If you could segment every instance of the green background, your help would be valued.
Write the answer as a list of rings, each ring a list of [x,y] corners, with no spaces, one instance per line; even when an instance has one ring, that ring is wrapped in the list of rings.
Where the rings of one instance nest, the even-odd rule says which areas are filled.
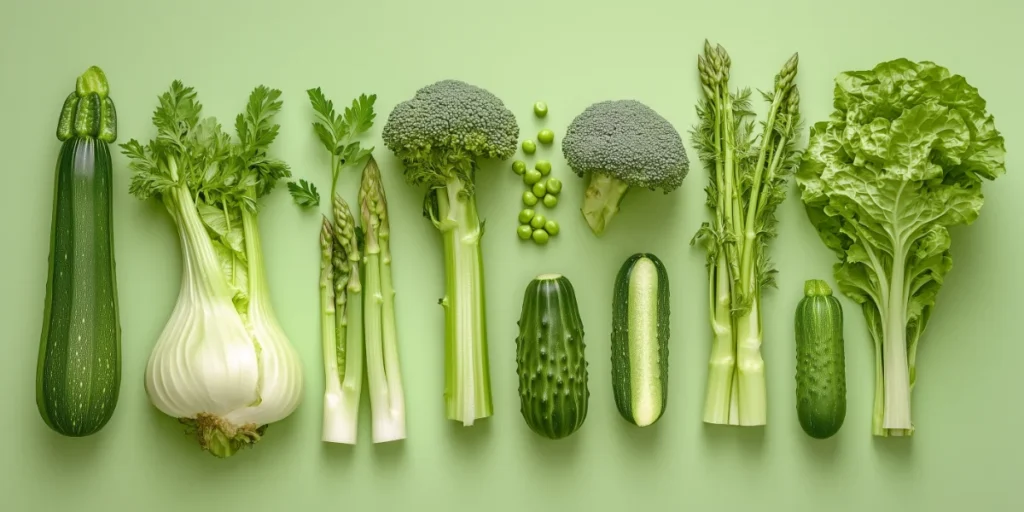
[[[650,1],[293,1],[59,2],[7,2],[0,15],[0,75],[2,167],[0,305],[5,350],[0,360],[0,509],[15,511],[360,509],[365,510],[615,510],[644,506],[698,510],[1021,510],[1023,474],[1020,305],[1024,175],[1018,168],[1024,129],[1020,63],[1022,4],[1005,0],[696,2]],[[912,409],[918,430],[912,439],[874,439],[870,434],[874,356],[859,312],[845,296],[849,405],[845,427],[830,441],[813,441],[801,432],[795,417],[792,315],[805,279],[831,276],[832,255],[817,239],[794,192],[780,210],[780,237],[771,245],[781,285],[766,295],[764,356],[769,378],[769,425],[763,429],[707,428],[700,419],[709,344],[704,256],[688,242],[707,214],[702,206],[706,174],[697,164],[677,194],[631,194],[603,240],[592,237],[577,211],[582,181],[572,178],[557,149],[541,149],[567,184],[555,214],[563,233],[545,248],[519,242],[514,233],[522,186],[505,163],[480,178],[480,212],[488,221],[484,242],[495,416],[468,429],[444,420],[441,396],[443,378],[442,269],[440,237],[419,214],[421,192],[405,185],[393,158],[380,143],[379,130],[392,106],[431,81],[455,77],[486,87],[501,97],[519,118],[524,137],[546,125],[561,136],[570,119],[592,101],[629,97],[647,102],[687,135],[699,93],[695,60],[705,37],[725,46],[733,58],[733,83],[764,89],[794,50],[800,53],[799,85],[805,119],[820,120],[830,112],[834,75],[897,57],[936,61],[978,86],[1008,143],[1007,175],[986,189],[987,200],[976,225],[953,230],[953,265],[921,349]],[[76,76],[95,63],[106,71],[119,112],[119,141],[153,136],[150,116],[158,97],[175,78],[197,88],[206,111],[229,124],[258,83],[283,89],[282,136],[273,148],[297,173],[327,189],[328,163],[309,125],[312,115],[304,90],[318,85],[341,104],[364,92],[377,93],[379,122],[372,134],[391,201],[401,360],[407,399],[408,439],[400,444],[371,445],[366,399],[359,445],[350,448],[320,443],[322,375],[317,314],[318,213],[299,211],[283,188],[268,198],[260,224],[274,306],[305,367],[304,402],[292,417],[271,427],[259,447],[220,461],[200,451],[175,422],[150,406],[142,386],[145,361],[175,302],[180,276],[178,241],[164,209],[129,196],[124,156],[115,155],[116,252],[123,333],[123,384],[117,414],[101,433],[85,439],[64,439],[45,428],[34,406],[34,375],[45,284],[58,111]],[[520,418],[513,341],[524,287],[531,277],[543,272],[564,272],[577,287],[590,361],[591,411],[581,432],[559,443],[532,435]],[[622,260],[636,251],[652,251],[666,261],[672,284],[671,380],[667,413],[655,427],[639,430],[618,417],[611,397],[608,336],[612,279]],[[552,112],[542,124],[529,111],[538,98],[548,101]],[[339,186],[354,201],[357,174],[349,173]]]

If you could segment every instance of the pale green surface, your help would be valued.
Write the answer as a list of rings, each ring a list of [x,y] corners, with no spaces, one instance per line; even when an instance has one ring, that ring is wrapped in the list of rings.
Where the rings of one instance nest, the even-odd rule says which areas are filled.
[[[1007,0],[711,2],[632,1],[406,2],[267,2],[131,1],[5,2],[0,19],[0,56],[4,193],[0,204],[6,248],[0,255],[0,318],[7,350],[1,360],[0,508],[13,511],[214,510],[422,510],[426,504],[450,510],[628,510],[655,504],[655,510],[814,510],[1020,510],[1024,453],[1020,366],[1024,351],[1019,331],[1024,177],[1018,156],[1024,131],[1020,60],[1022,4]],[[150,117],[158,96],[176,77],[197,88],[207,110],[229,125],[254,86],[262,83],[285,91],[277,154],[326,191],[329,165],[311,129],[306,88],[319,86],[338,103],[364,92],[378,93],[379,124],[373,131],[392,213],[394,273],[409,439],[403,444],[372,446],[365,401],[358,447],[327,446],[319,442],[322,392],[317,293],[319,215],[295,208],[283,187],[271,197],[261,218],[273,305],[302,358],[308,380],[303,404],[291,418],[271,427],[263,444],[223,462],[201,452],[175,422],[150,407],[142,385],[144,364],[176,298],[180,275],[177,241],[165,211],[130,197],[124,157],[115,155],[117,260],[124,347],[123,389],[117,413],[100,435],[76,440],[53,435],[39,419],[34,402],[34,375],[44,292],[54,165],[59,147],[54,131],[61,103],[90,64],[103,67],[118,109],[119,141],[153,136]],[[845,427],[831,440],[815,443],[801,432],[795,413],[792,316],[806,278],[830,278],[833,257],[817,239],[794,193],[780,208],[780,237],[772,244],[781,286],[765,295],[765,354],[769,383],[769,426],[764,430],[705,427],[700,421],[709,339],[703,252],[687,245],[702,219],[705,173],[696,165],[677,195],[629,195],[602,241],[594,237],[577,211],[583,183],[569,174],[556,143],[572,117],[593,101],[630,96],[645,101],[684,132],[694,124],[698,87],[696,59],[705,36],[726,46],[733,59],[733,83],[766,89],[785,58],[799,50],[802,109],[810,121],[830,112],[832,77],[846,69],[865,69],[892,57],[936,60],[980,88],[1008,144],[1007,175],[986,189],[987,201],[975,226],[953,229],[953,266],[921,348],[912,410],[919,430],[912,439],[874,439],[870,435],[874,359],[860,313],[845,296],[849,406]],[[421,192],[404,185],[378,134],[390,108],[429,82],[453,76],[492,89],[515,111],[525,138],[548,126],[556,132],[555,147],[542,146],[527,162],[548,157],[566,186],[555,217],[563,231],[543,248],[515,236],[523,182],[503,163],[481,179],[480,214],[488,220],[484,242],[495,416],[468,430],[445,420],[441,395],[443,379],[442,253],[440,236],[419,214]],[[530,433],[519,413],[513,341],[524,287],[537,273],[565,273],[576,287],[587,335],[592,395],[588,420],[577,434],[556,444]],[[611,392],[609,360],[610,299],[615,272],[629,253],[651,251],[665,261],[673,288],[669,403],[656,426],[639,430],[617,416]],[[350,172],[339,185],[353,202],[359,177]],[[534,118],[532,105],[542,98],[551,108],[545,120]]]

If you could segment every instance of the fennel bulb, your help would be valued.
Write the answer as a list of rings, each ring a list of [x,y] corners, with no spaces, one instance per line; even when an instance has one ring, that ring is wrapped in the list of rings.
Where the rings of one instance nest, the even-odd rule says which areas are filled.
[[[145,374],[145,389],[155,408],[182,421],[195,434],[202,448],[221,458],[258,441],[269,424],[286,418],[300,403],[303,379],[299,357],[274,315],[266,281],[257,222],[258,199],[272,190],[276,181],[291,174],[286,164],[269,158],[265,152],[280,128],[269,121],[281,109],[280,92],[261,86],[253,90],[245,113],[236,117],[237,142],[224,132],[213,117],[200,119],[201,106],[193,89],[176,80],[162,97],[152,119],[159,134],[144,147],[134,139],[121,146],[133,170],[131,193],[141,199],[160,198],[173,219],[180,238],[183,265],[181,286],[177,303],[151,354]]]

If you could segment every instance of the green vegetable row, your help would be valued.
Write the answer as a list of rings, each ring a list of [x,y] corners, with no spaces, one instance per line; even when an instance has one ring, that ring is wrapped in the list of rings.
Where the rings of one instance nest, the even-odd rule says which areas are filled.
[[[868,70],[843,72],[835,80],[833,114],[811,126],[806,149],[798,150],[803,133],[796,54],[784,62],[766,92],[760,121],[749,88],[732,83],[732,58],[723,47],[706,43],[693,75],[702,88],[690,139],[707,174],[707,218],[691,241],[706,251],[708,319],[711,335],[703,418],[706,423],[757,427],[767,423],[767,371],[760,350],[766,344],[765,293],[780,276],[768,254],[779,224],[775,214],[793,177],[809,220],[837,259],[832,276],[838,290],[861,309],[875,355],[874,436],[912,436],[911,391],[917,382],[916,356],[952,261],[950,227],[974,223],[984,202],[982,184],[1005,174],[1005,142],[978,90],[936,63],[895,59]],[[319,273],[321,340],[324,376],[322,441],[355,444],[365,370],[374,443],[407,437],[396,293],[392,274],[391,220],[382,174],[396,171],[425,194],[415,205],[442,237],[444,287],[439,313],[444,319],[444,408],[447,419],[469,426],[493,414],[482,237],[477,176],[491,161],[538,153],[537,142],[521,139],[518,120],[499,98],[482,88],[457,80],[442,80],[419,89],[390,112],[380,132],[384,145],[397,159],[392,169],[382,168],[362,140],[375,125],[375,95],[363,95],[338,110],[319,88],[308,90],[315,135],[330,173],[330,195],[318,229]],[[273,120],[282,108],[281,90],[255,87],[229,131],[204,112],[196,91],[176,80],[159,97],[152,118],[154,134],[118,144],[131,169],[130,194],[163,204],[179,236],[182,279],[179,294],[150,353],[143,382],[152,406],[182,423],[204,450],[223,458],[255,443],[299,406],[305,378],[297,352],[274,314],[258,224],[264,198],[283,180],[298,206],[321,209],[316,180],[290,180],[291,168],[270,150],[281,129]],[[121,348],[113,237],[111,144],[117,139],[117,116],[106,76],[95,66],[81,75],[60,111],[47,284],[36,380],[38,411],[48,427],[65,436],[93,435],[113,418],[121,386]],[[637,99],[597,101],[573,118],[560,142],[563,158],[585,185],[579,211],[595,236],[603,235],[636,189],[671,193],[681,187],[691,163],[681,135],[665,117]],[[526,285],[516,340],[521,413],[530,430],[558,440],[580,430],[587,415],[590,392],[584,328],[573,285],[566,276],[544,272]],[[668,405],[669,281],[666,266],[651,253],[637,253],[626,260],[612,280],[613,304],[599,316],[611,326],[612,388],[617,409],[625,420],[644,428],[660,420]],[[813,279],[794,306],[796,419],[809,437],[828,438],[839,432],[847,413],[843,305],[825,280]],[[543,245],[562,231],[559,222],[537,210],[566,201],[550,160],[541,154],[531,169],[522,159],[511,165],[525,186],[517,236]],[[358,190],[338,191],[338,177],[348,169],[362,172]],[[553,146],[556,134],[546,127],[535,135],[541,146]],[[535,117],[546,120],[549,107],[541,101],[532,106]]]

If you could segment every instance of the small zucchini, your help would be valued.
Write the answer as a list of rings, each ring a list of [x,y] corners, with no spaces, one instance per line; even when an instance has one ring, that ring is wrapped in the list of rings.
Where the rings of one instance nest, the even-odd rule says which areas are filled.
[[[803,430],[812,438],[825,439],[836,434],[844,422],[846,410],[846,384],[843,327],[843,314],[841,305],[826,282],[821,280],[808,280],[805,284],[805,293],[797,308],[795,318],[796,354],[796,391],[798,419]]]
[[[573,286],[566,277],[555,274],[545,274],[535,278],[527,286],[522,307],[517,340],[517,365],[522,414],[529,428],[539,435],[552,439],[560,439],[568,436],[580,428],[587,416],[589,395],[588,382],[588,364],[585,358],[584,331]]]
[[[618,272],[614,287],[612,309],[611,357],[613,392],[617,408],[622,417],[640,427],[651,425],[660,419],[667,406],[669,318],[669,284],[666,270],[661,261],[653,254],[639,253],[628,258]]]
[[[114,257],[112,205],[112,165],[108,144],[116,140],[116,115],[104,74],[98,67],[92,67],[79,77],[75,91],[66,99],[58,122],[57,135],[62,144],[55,172],[54,197],[47,282],[42,331],[38,357],[36,392],[38,410],[45,423],[56,432],[69,437],[87,436],[98,432],[112,417],[119,395],[121,375],[120,331]]]

